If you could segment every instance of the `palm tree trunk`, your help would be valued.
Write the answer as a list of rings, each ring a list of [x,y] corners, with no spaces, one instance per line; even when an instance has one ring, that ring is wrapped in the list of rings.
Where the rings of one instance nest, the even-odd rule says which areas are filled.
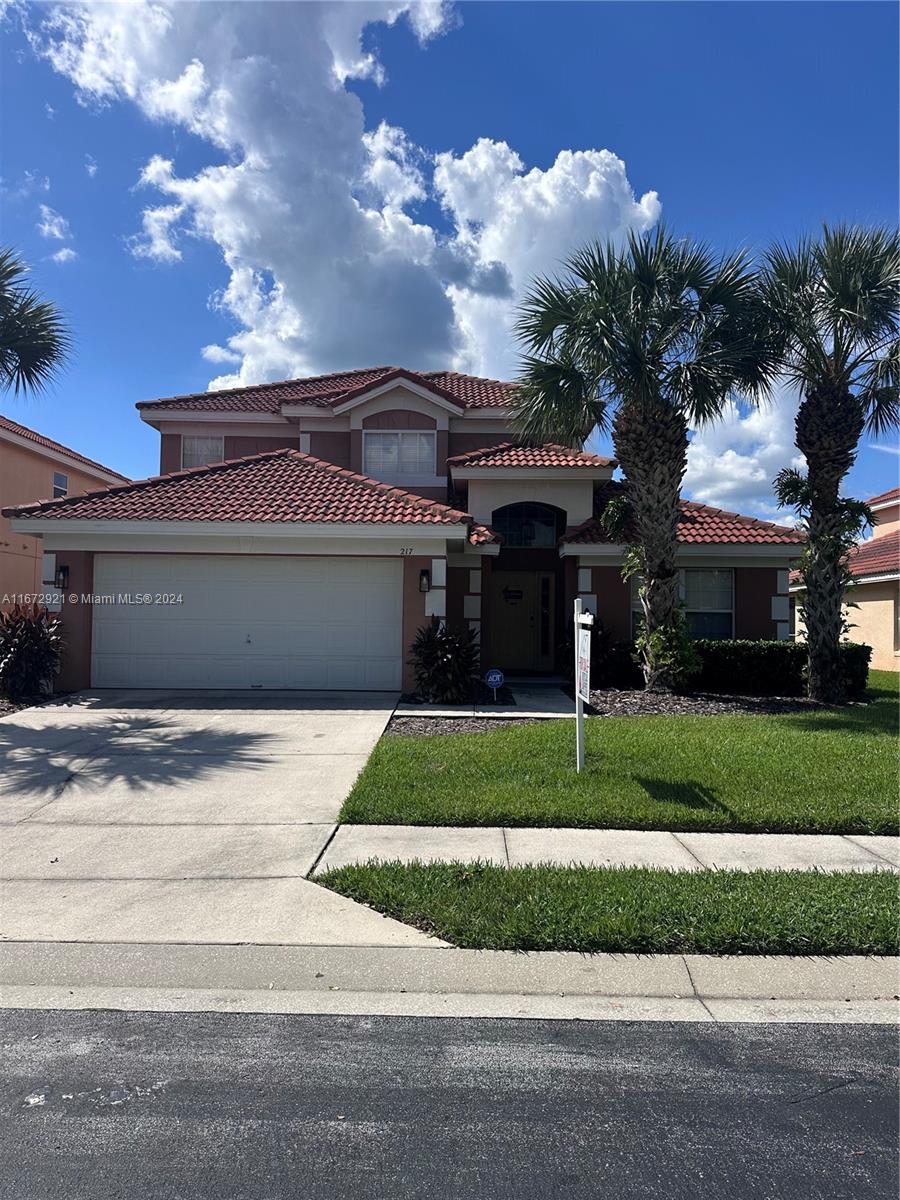
[[[806,633],[809,651],[809,671],[808,690],[810,698],[823,703],[840,703],[845,697],[840,655],[843,593],[842,546],[837,505],[841,482],[855,461],[857,446],[865,424],[865,414],[859,400],[845,387],[826,384],[807,391],[796,418],[796,445],[807,461],[810,502],[807,563],[804,569]]]
[[[642,607],[648,641],[642,653],[645,689],[649,691],[671,691],[675,684],[668,664],[659,661],[648,637],[657,631],[674,630],[679,597],[676,565],[677,529],[681,483],[687,466],[688,430],[683,414],[672,406],[661,403],[621,405],[613,425],[613,441],[618,461],[626,477],[628,496],[634,523],[643,580]]]

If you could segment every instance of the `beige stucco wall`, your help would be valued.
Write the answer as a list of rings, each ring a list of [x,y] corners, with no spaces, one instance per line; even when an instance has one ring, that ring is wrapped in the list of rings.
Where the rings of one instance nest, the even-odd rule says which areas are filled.
[[[898,583],[894,581],[855,585],[848,594],[848,598],[857,607],[845,607],[843,611],[845,619],[851,627],[848,637],[850,641],[870,645],[873,651],[870,665],[872,669],[895,671],[900,670],[900,647],[898,641]],[[805,628],[798,610],[796,616],[796,636],[798,640],[805,640]]]
[[[853,588],[847,597],[857,606],[846,609],[846,616],[851,628],[849,636],[850,640],[871,645],[873,650],[871,665],[872,669],[897,671],[900,667],[900,654],[897,641],[897,624],[898,586],[897,581],[863,584]]]
[[[506,505],[526,501],[532,501],[554,506],[566,512],[566,524],[570,526],[579,524],[591,517],[593,512],[593,478],[524,478],[470,479],[468,483],[468,510],[478,522],[490,524],[493,511]]]
[[[68,495],[76,495],[108,485],[107,481],[82,469],[43,455],[38,446],[33,450],[0,439],[0,508],[52,498],[53,476],[56,471],[68,476]],[[13,532],[8,518],[0,516],[0,596],[42,591],[42,539]]]
[[[875,512],[876,522],[872,531],[873,537],[878,537],[888,533],[896,532],[900,523],[900,502]]]

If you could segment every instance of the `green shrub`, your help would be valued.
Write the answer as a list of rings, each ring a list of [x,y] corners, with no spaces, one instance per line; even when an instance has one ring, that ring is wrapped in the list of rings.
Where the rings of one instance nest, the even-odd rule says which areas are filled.
[[[800,696],[805,694],[808,653],[805,643],[785,641],[717,640],[698,640],[694,644],[701,661],[701,671],[692,681],[693,690],[700,691],[761,695]],[[844,642],[841,646],[847,696],[852,699],[861,697],[866,688],[871,647]]]
[[[58,618],[36,604],[24,606],[17,605],[7,612],[0,612],[0,694],[12,700],[30,698],[51,693],[54,679],[60,668],[62,640]]]
[[[634,643],[626,641],[615,641],[598,618],[591,627],[591,687],[599,689],[611,688],[622,689],[643,688],[643,675],[636,661]],[[564,639],[559,648],[559,660],[563,676],[567,682],[574,685],[575,674],[574,665],[574,623],[569,620]]]
[[[461,704],[471,701],[479,663],[479,651],[476,636],[471,629],[451,630],[437,618],[433,617],[430,624],[419,629],[411,648],[410,664],[414,670],[418,698],[426,702],[445,704]]]
[[[869,645],[846,642],[841,642],[841,652],[845,691],[848,699],[860,699],[865,693],[868,681],[872,649]]]

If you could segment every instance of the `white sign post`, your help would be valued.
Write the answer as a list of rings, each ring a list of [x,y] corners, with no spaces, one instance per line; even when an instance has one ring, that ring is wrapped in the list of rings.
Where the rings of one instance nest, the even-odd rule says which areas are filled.
[[[590,668],[591,628],[593,624],[593,615],[589,612],[583,611],[581,599],[576,598],[574,604],[575,677],[576,707],[576,768],[579,773],[583,770],[585,755],[584,730],[584,702],[590,702]]]

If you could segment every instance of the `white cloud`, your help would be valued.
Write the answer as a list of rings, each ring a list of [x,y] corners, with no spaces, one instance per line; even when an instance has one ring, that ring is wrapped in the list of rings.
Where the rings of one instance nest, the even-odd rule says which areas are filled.
[[[896,456],[900,456],[900,448],[896,445],[887,445],[879,443],[869,443],[867,448]]]
[[[182,258],[182,254],[175,241],[174,227],[184,211],[183,205],[166,205],[144,210],[142,217],[143,233],[134,237],[130,242],[132,253],[137,257],[151,259],[158,262],[176,262]]]
[[[699,430],[693,438],[689,450],[684,492],[689,498],[724,509],[787,522],[792,519],[790,514],[779,508],[773,492],[772,482],[779,471],[786,467],[805,468],[805,462],[794,446],[794,423],[799,402],[799,393],[783,388],[776,388],[770,404],[757,408],[728,405],[722,421]]]
[[[43,238],[55,240],[68,240],[71,236],[69,224],[66,218],[45,204],[39,205],[40,219],[36,227]]]
[[[241,360],[241,356],[233,351],[221,346],[217,344],[210,344],[203,347],[201,351],[202,357],[208,362],[219,365],[224,364],[238,364]]]
[[[367,132],[361,99],[343,85],[351,77],[384,82],[384,72],[371,46],[370,26],[407,20],[422,45],[452,27],[456,14],[445,3],[380,0],[370,3],[219,5],[139,0],[132,2],[56,5],[31,35],[33,48],[74,84],[79,101],[95,106],[129,100],[153,121],[189,130],[210,147],[210,164],[192,174],[160,155],[148,161],[138,182],[158,195],[141,213],[141,230],[129,242],[132,253],[160,264],[176,264],[188,250],[187,236],[208,239],[219,248],[228,277],[212,301],[240,330],[219,347],[234,370],[210,382],[212,387],[381,362],[400,362],[419,369],[450,367],[508,376],[517,364],[509,326],[516,299],[533,274],[554,271],[566,253],[588,238],[621,238],[628,230],[649,228],[661,212],[655,192],[636,200],[622,161],[607,150],[562,151],[547,170],[529,169],[511,146],[483,138],[464,154],[432,154],[412,144],[404,130],[385,123]],[[445,215],[439,224],[410,214],[427,199],[437,200]]]
[[[98,170],[98,165],[96,160],[91,154],[85,154],[85,170],[89,177],[93,179],[96,175]]]
[[[11,185],[4,181],[0,185],[0,192],[9,203],[23,200],[37,193],[47,193],[50,189],[50,181],[49,177],[33,170],[25,170],[18,183]]]
[[[648,192],[637,202],[626,174],[625,163],[609,150],[561,151],[549,169],[525,171],[520,157],[505,143],[481,139],[459,159],[448,153],[437,156],[435,189],[457,227],[457,246],[470,252],[474,268],[485,271],[500,263],[506,271],[513,296],[519,296],[535,275],[556,272],[564,258],[583,243],[597,238],[621,241],[630,230],[648,230],[660,217],[661,205],[656,192]],[[465,345],[462,358],[469,370],[507,374],[515,370],[516,354],[511,328],[513,310],[508,297],[488,294],[483,288],[464,281],[450,289]]]
[[[72,247],[63,247],[50,256],[52,261],[58,264],[64,264],[75,260],[78,256],[77,252]]]
[[[45,114],[48,120],[53,120],[56,114],[56,110],[49,103],[45,103]]]
[[[393,127],[382,121],[376,130],[362,134],[362,140],[370,159],[364,170],[364,178],[388,208],[401,209],[411,202],[424,200],[427,194],[423,175],[416,162],[417,152],[402,129]]]

